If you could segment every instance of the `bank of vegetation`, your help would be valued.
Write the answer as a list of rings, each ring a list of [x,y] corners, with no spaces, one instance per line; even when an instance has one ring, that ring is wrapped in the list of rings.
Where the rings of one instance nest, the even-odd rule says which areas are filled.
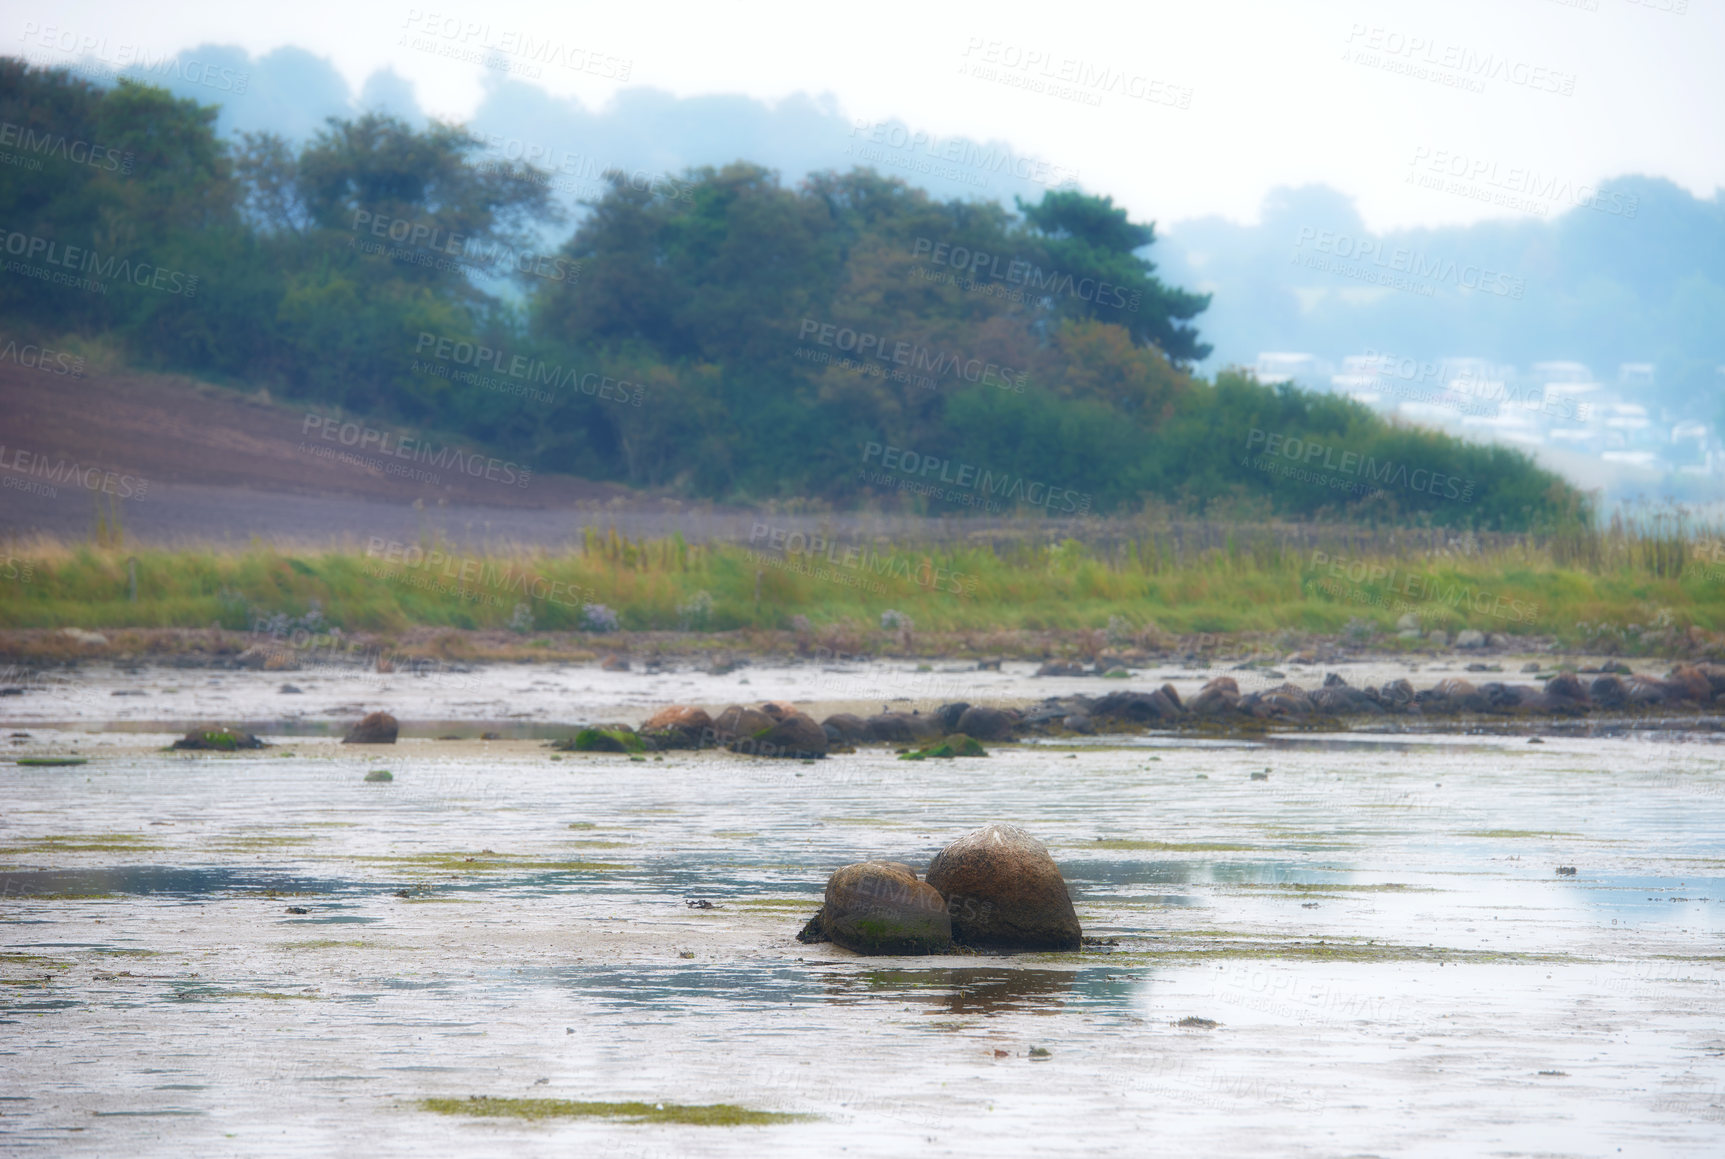
[[[105,89],[66,73],[0,60],[0,113],[19,164],[0,165],[0,215],[9,265],[0,278],[0,323],[10,336],[47,336],[91,363],[166,370],[479,442],[531,467],[715,499],[888,505],[933,513],[1135,513],[1149,500],[1209,519],[1327,519],[1522,530],[1586,518],[1582,497],[1520,452],[1393,426],[1349,400],[1266,386],[1231,371],[1206,382],[1189,370],[1207,351],[1198,328],[1209,297],[1163,283],[1151,259],[1156,232],[1105,197],[1064,189],[1013,210],[989,201],[944,201],[867,169],[817,174],[794,186],[746,161],[649,184],[614,176],[609,192],[571,218],[552,193],[553,174],[491,155],[460,126],[414,127],[381,115],[334,122],[308,143],[217,136],[215,109],[126,81]]]

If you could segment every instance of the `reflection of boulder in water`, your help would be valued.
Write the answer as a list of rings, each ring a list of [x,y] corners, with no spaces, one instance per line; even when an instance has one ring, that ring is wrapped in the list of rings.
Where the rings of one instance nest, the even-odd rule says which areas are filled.
[[[858,984],[874,995],[890,996],[892,1000],[924,1004],[954,1014],[990,1014],[1005,1012],[1053,1013],[1061,1009],[1073,988],[1076,976],[1072,971],[1009,969],[991,967],[965,967],[918,970],[874,970],[857,976],[850,985],[835,988],[835,992],[854,997]]]

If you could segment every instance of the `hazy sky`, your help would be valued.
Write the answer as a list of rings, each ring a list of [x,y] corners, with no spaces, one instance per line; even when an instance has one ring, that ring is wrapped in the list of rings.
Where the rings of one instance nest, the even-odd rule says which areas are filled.
[[[4,0],[0,28],[7,52],[62,64],[56,45],[104,58],[169,54],[206,44],[237,45],[256,56],[290,44],[331,59],[355,90],[386,68],[408,81],[426,112],[459,120],[473,113],[495,71],[481,63],[487,53],[530,83],[599,108],[625,86],[650,86],[682,96],[739,93],[772,101],[797,92],[831,97],[847,116],[866,121],[896,118],[937,138],[997,139],[1080,175],[1081,183],[1164,223],[1214,212],[1250,221],[1270,187],[1323,182],[1353,195],[1373,229],[1513,216],[1515,211],[1414,185],[1410,175],[1471,174],[1471,188],[1514,192],[1527,170],[1546,180],[1589,182],[1630,172],[1664,176],[1703,197],[1725,184],[1725,0],[1380,0],[1219,0],[1104,4],[887,2],[849,5],[670,0],[595,5],[509,0],[420,5],[302,0],[283,3]],[[534,55],[547,43],[558,56],[550,65]]]

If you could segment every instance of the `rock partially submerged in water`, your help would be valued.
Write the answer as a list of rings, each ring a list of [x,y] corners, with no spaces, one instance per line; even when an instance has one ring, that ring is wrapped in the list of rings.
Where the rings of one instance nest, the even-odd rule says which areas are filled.
[[[704,709],[685,705],[675,705],[657,712],[643,724],[639,731],[642,738],[660,749],[696,749],[713,742],[714,720]]]
[[[733,752],[764,757],[809,759],[825,757],[829,744],[827,731],[805,714],[794,711],[753,735],[739,737],[726,746]]]
[[[350,729],[343,740],[343,744],[395,744],[398,737],[398,722],[390,713],[380,711],[369,714],[363,718]]]
[[[869,717],[865,722],[865,740],[872,743],[911,744],[933,739],[941,735],[942,730],[938,721],[932,716],[926,717],[916,713],[888,712]]]
[[[1047,848],[1021,827],[995,822],[963,835],[937,854],[929,866],[926,881],[946,899],[956,942],[983,948],[1025,950],[1079,950],[1082,933],[1065,883]]]
[[[867,740],[867,725],[863,719],[851,713],[839,713],[828,716],[822,723],[822,727],[828,738],[830,746],[853,745]]]
[[[556,743],[551,747],[559,751],[618,753],[636,754],[646,750],[646,744],[634,730],[623,724],[611,724],[583,728],[572,737]]]
[[[951,948],[953,931],[946,900],[931,885],[917,880],[913,871],[901,863],[870,861],[845,866],[832,874],[827,884],[823,906],[798,939],[805,941],[829,940],[853,952],[866,955],[907,955],[941,953]]]
[[[194,729],[172,744],[171,748],[179,750],[220,751],[253,750],[268,747],[266,743],[247,731],[233,729],[216,729],[204,730]]]
[[[1010,740],[1013,732],[1019,723],[1020,715],[1015,711],[978,705],[968,706],[958,717],[953,731],[981,740],[996,741]]]
[[[940,759],[987,757],[987,753],[983,746],[974,738],[958,733],[946,737],[939,743],[920,750],[909,751],[900,755],[900,760],[921,760],[933,758]]]
[[[733,704],[726,707],[714,722],[714,737],[720,743],[727,743],[740,738],[753,736],[772,727],[775,722],[774,718],[760,709],[741,706]]]

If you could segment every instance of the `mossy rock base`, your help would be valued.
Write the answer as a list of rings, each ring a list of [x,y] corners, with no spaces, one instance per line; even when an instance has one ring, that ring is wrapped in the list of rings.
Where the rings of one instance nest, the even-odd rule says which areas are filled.
[[[171,749],[179,750],[235,751],[260,749],[268,745],[250,733],[238,730],[217,729],[213,730],[193,730],[172,744]]]
[[[914,750],[900,755],[900,760],[949,759],[963,757],[988,757],[987,753],[979,741],[964,734],[952,734],[936,744],[920,750]]]
[[[802,1120],[810,1116],[789,1113],[760,1111],[729,1104],[694,1105],[636,1102],[596,1102],[553,1099],[530,1099],[471,1096],[465,1100],[450,1098],[429,1098],[420,1101],[421,1108],[435,1113],[476,1117],[539,1120],[557,1118],[606,1118],[642,1123],[669,1123],[703,1126],[765,1125]]]
[[[393,774],[387,770],[372,770],[365,774],[364,781],[370,783],[385,783],[394,781]]]
[[[630,730],[618,728],[587,728],[579,731],[574,737],[557,743],[553,747],[561,751],[624,753],[637,753],[646,751],[646,744],[639,735]]]

